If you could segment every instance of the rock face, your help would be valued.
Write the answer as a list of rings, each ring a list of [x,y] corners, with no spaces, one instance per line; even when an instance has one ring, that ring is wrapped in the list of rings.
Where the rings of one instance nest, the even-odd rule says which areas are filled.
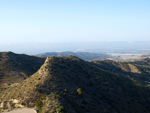
[[[3,101],[0,105],[0,107],[3,111],[5,108],[5,111],[9,111],[12,110],[13,107],[18,108],[23,108],[24,106],[20,104],[19,105],[19,100],[13,99],[9,100],[7,100]]]
[[[3,102],[2,102],[0,107],[3,109],[10,109],[11,107],[12,101],[11,100],[7,100]]]
[[[51,101],[47,95],[46,99],[48,100],[48,107],[46,111],[47,113],[50,109],[51,105]]]

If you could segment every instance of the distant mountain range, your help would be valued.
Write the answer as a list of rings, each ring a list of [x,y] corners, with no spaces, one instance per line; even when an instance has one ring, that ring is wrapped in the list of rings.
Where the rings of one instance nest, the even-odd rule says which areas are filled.
[[[45,41],[47,42],[31,42],[13,43],[4,43],[0,42],[0,45],[1,51],[9,50],[13,51],[17,53],[22,53],[33,54],[31,55],[35,54],[49,52],[51,52],[56,51],[54,52],[61,51],[68,51],[81,52],[85,52],[102,53],[131,53],[136,54],[134,53],[140,54],[138,53],[144,54],[149,53],[150,49],[150,41],[136,41],[132,42],[124,41],[100,42],[49,42]]]
[[[67,56],[72,55],[87,61],[96,60],[103,60],[109,58],[111,58],[111,55],[110,55],[99,53],[84,52],[48,52],[46,53],[38,54],[34,55],[40,57],[44,57],[57,56],[55,57],[62,56]]]

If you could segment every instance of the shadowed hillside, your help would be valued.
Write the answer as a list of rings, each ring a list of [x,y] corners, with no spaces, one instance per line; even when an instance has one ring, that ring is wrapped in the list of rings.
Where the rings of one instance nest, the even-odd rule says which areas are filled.
[[[2,97],[0,101],[3,102],[4,100],[15,99],[19,100],[19,103],[25,106],[28,105],[28,107],[33,107],[36,105],[40,112],[45,113],[45,112],[52,113],[59,111],[67,113],[108,113],[150,113],[150,93],[149,89],[141,86],[136,85],[129,79],[127,77],[121,76],[118,74],[112,73],[101,69],[88,62],[86,62],[76,57],[72,56],[67,57],[51,57],[47,58],[45,62],[37,72],[16,86],[10,88],[1,93],[0,92],[0,97]]]
[[[150,59],[148,58],[144,58],[146,59],[141,59],[137,61],[131,62],[118,62],[110,60],[96,61],[91,61],[91,63],[92,65],[104,70],[118,74],[121,76],[126,77],[133,81],[136,84],[147,86],[149,87],[149,84],[145,83],[145,81],[150,81]]]
[[[35,73],[40,67],[44,62],[45,60],[45,58],[41,58],[33,56],[31,56],[23,54],[17,54],[10,52],[1,52],[0,55],[0,88],[6,88],[13,84],[18,83],[29,77],[31,75]]]

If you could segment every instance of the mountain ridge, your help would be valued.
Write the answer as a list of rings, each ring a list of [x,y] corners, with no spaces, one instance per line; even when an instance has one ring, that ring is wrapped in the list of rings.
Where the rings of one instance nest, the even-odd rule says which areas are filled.
[[[109,112],[114,113],[120,113],[118,112],[124,113],[135,112],[139,113],[143,112],[147,113],[150,111],[149,107],[150,99],[150,93],[149,89],[143,86],[139,86],[134,84],[131,80],[126,77],[113,73],[95,66],[91,63],[78,58],[73,56],[61,57],[56,57],[52,56],[47,58],[44,63],[39,69],[36,73],[31,76],[18,85],[6,90],[2,93],[0,95],[2,97],[1,102],[11,98],[19,100],[21,105],[29,104],[29,107],[34,107],[36,104],[39,108],[40,112],[44,113],[48,108],[45,94],[49,97],[52,102],[50,109],[46,112],[53,112],[62,111],[68,113],[72,112],[76,113],[85,112],[96,113],[94,112],[105,113]],[[59,110],[63,107],[64,109]],[[37,105],[42,105],[41,107]]]
[[[87,61],[94,60],[100,60],[104,59],[111,58],[111,56],[106,54],[100,53],[85,52],[73,52],[68,51],[64,52],[48,52],[40,54],[34,55],[40,57],[44,57],[57,56],[55,57],[62,56],[67,56],[72,55]]]
[[[23,54],[16,54],[12,52],[0,52],[0,88],[3,88],[10,87],[8,86],[17,82],[18,83],[24,80],[37,71],[44,62],[45,60],[45,58],[41,58],[33,56],[31,56]],[[4,85],[5,84],[7,85]]]

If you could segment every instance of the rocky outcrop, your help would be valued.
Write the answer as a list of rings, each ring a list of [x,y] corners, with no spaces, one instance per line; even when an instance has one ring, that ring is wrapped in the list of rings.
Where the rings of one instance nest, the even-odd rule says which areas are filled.
[[[48,107],[46,111],[47,113],[50,109],[51,105],[51,101],[47,95],[46,99],[48,100]]]
[[[9,100],[7,100],[3,101],[0,105],[1,110],[2,108],[2,112],[3,110],[8,111],[12,110],[14,108],[23,108],[24,106],[20,104],[19,105],[19,100],[13,99]]]

